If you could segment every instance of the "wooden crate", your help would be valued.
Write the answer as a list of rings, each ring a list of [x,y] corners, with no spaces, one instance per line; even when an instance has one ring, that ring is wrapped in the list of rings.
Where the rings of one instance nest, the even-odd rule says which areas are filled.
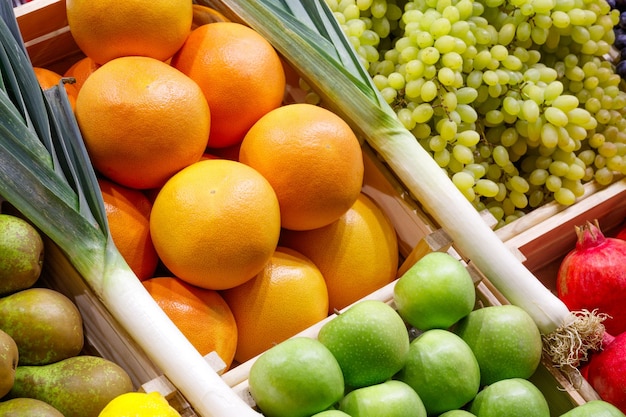
[[[137,388],[162,390],[185,416],[197,416],[184,398],[167,380],[124,330],[110,315],[76,273],[65,276],[72,269],[63,255],[52,243],[48,242],[50,258],[45,274],[46,282],[74,299],[86,318],[86,334],[89,350],[118,363],[128,371]],[[364,191],[377,202],[391,219],[398,234],[400,255],[406,261],[403,270],[430,250],[447,250],[456,255],[454,246],[402,187],[375,154],[366,145],[364,149],[366,165]],[[33,65],[46,67],[61,73],[83,56],[72,38],[67,25],[64,0],[35,0],[15,9],[17,19]],[[499,231],[499,235],[511,249],[520,253],[531,270],[545,283],[549,282],[547,268],[564,254],[563,249],[558,250],[549,244],[545,245],[555,251],[548,253],[537,246],[535,242],[545,242],[543,230],[547,231],[546,223],[551,223],[555,229],[564,221],[565,212],[587,211],[589,203],[600,205],[616,200],[599,189],[591,189],[584,200],[568,209],[553,207],[517,221]],[[552,415],[557,416],[577,405],[598,397],[587,385],[575,386],[545,360],[531,379],[540,387],[550,402]],[[475,273],[478,293],[477,305],[495,305],[508,302],[479,272],[469,265]],[[247,373],[252,362],[247,362],[224,374],[223,379],[239,394],[247,399]],[[393,283],[367,297],[391,302]],[[314,336],[322,322],[302,333]],[[624,208],[624,196],[621,192],[622,217]],[[608,205],[603,214],[612,212]],[[219,368],[219,360],[215,366]]]

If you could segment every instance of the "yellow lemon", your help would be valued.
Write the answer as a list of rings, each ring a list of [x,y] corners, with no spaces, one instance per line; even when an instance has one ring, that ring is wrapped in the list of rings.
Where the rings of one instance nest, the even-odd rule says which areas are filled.
[[[139,392],[130,392],[118,396],[109,402],[101,412],[98,417],[182,417],[174,408],[172,408],[165,398],[158,392],[143,393]]]

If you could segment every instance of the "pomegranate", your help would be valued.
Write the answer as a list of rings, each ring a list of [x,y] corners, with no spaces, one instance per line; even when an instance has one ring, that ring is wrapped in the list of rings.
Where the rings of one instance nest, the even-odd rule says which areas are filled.
[[[603,350],[595,353],[591,357],[589,362],[585,367],[587,380],[602,399],[612,404],[618,408],[624,413],[626,413],[626,333],[622,333],[615,337],[605,333],[603,344]]]
[[[584,310],[596,310],[609,316],[603,323],[608,333],[613,334],[620,334],[626,330],[626,241],[617,238],[605,237],[601,231],[596,220],[595,224],[588,221],[585,225],[576,227],[577,241],[574,249],[567,254],[560,265],[557,278],[557,295],[571,311]]]

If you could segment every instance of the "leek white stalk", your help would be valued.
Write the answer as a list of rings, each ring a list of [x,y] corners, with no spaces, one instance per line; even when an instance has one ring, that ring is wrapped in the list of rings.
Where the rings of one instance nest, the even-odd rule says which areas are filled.
[[[262,0],[251,2],[232,0],[203,0],[206,5],[216,8],[230,18],[241,21],[256,30],[269,40],[294,68],[323,99],[323,103],[345,119],[378,153],[425,209],[452,238],[460,252],[474,263],[509,301],[527,311],[533,318],[542,333],[551,336],[564,328],[579,325],[579,316],[574,314],[531,273],[504,244],[484,221],[476,210],[451,182],[449,178],[398,119],[392,109],[379,94],[332,14],[323,0]]]
[[[24,215],[59,246],[70,262],[82,276],[107,309],[186,398],[198,414],[204,417],[253,417],[261,415],[244,402],[217,374],[158,306],[129,267],[111,240],[103,204],[94,173],[88,158],[63,87],[59,85],[42,94],[24,50],[9,2],[2,2],[0,9],[3,18],[0,24],[0,62],[3,78],[0,78],[0,195]]]

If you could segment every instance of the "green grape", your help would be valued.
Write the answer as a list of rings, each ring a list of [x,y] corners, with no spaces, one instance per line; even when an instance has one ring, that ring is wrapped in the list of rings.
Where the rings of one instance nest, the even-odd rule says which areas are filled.
[[[489,198],[491,197],[495,197],[500,193],[500,188],[497,183],[491,180],[487,179],[480,179],[476,181],[474,188],[475,193],[481,196]]]
[[[544,109],[544,116],[549,123],[553,125],[558,127],[562,127],[566,126],[569,122],[568,115],[564,111],[557,107],[552,106]]]
[[[528,179],[530,184],[537,186],[540,186],[545,184],[547,179],[550,174],[549,173],[546,169],[536,168],[530,174]]]
[[[572,190],[562,187],[554,192],[554,199],[557,203],[568,206],[574,203],[576,199],[576,197]]]
[[[412,116],[413,120],[417,123],[425,123],[429,121],[433,117],[434,111],[432,105],[428,103],[422,103],[417,105],[412,112]]]
[[[500,206],[493,205],[488,207],[488,209],[492,216],[497,220],[502,220],[504,216],[504,211],[501,206]]]
[[[421,97],[425,102],[429,102],[433,100],[437,95],[437,86],[433,81],[429,80],[422,85],[421,93]]]
[[[548,168],[549,172],[553,175],[555,175],[559,177],[564,177],[569,171],[569,166],[566,162],[562,161],[554,160],[556,161],[551,162],[549,167]]]
[[[507,150],[504,146],[498,145],[493,149],[492,154],[494,161],[499,167],[503,167],[507,165],[509,161],[509,155]]]
[[[456,91],[457,101],[460,104],[469,104],[473,102],[476,98],[478,94],[476,90],[476,89],[469,87],[464,87],[460,88]]]
[[[436,152],[441,151],[445,149],[447,145],[447,140],[446,140],[439,135],[435,135],[430,138],[429,142],[429,148],[434,152]]]
[[[470,148],[477,145],[480,140],[480,136],[477,131],[471,130],[464,130],[466,131],[459,132],[456,136],[456,142],[459,144]]]
[[[463,122],[468,123],[475,123],[478,119],[478,114],[475,109],[471,106],[467,104],[458,104],[456,110],[460,117]]]
[[[456,80],[456,76],[454,70],[448,67],[443,67],[441,68],[440,68],[437,74],[437,78],[440,83],[444,86],[452,86]]]
[[[473,175],[474,179],[479,179],[483,177],[486,173],[486,168],[484,165],[476,163],[469,163],[471,164],[467,164],[464,168],[464,171],[471,173]]]
[[[546,189],[554,193],[555,192],[561,188],[562,182],[561,178],[559,176],[553,175],[549,175],[546,179],[545,183]]]
[[[565,188],[569,190],[573,193],[576,198],[580,197],[584,195],[584,187],[581,181],[579,180],[573,180],[566,178],[565,177],[562,181],[562,188]]]
[[[472,150],[468,147],[460,144],[455,144],[452,149],[452,156],[458,161],[463,164],[469,164],[474,162],[474,158]]]
[[[450,142],[455,138],[457,131],[457,124],[452,121],[448,119],[441,119],[439,123],[437,123],[437,131],[439,132],[441,139]]]
[[[451,156],[449,151],[448,150],[444,148],[444,149],[434,152],[433,157],[435,161],[440,167],[444,168],[449,165]]]

